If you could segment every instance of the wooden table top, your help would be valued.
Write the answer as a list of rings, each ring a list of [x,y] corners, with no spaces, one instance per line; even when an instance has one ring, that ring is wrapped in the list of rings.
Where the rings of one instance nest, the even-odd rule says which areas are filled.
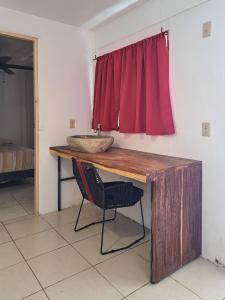
[[[87,153],[77,152],[70,150],[68,146],[60,146],[56,147],[50,147],[50,153],[57,156],[67,159],[71,159],[72,157],[80,159],[83,161],[92,163],[94,165],[98,168],[116,174],[137,180],[142,182],[146,182],[149,180],[155,180],[157,174],[167,170],[171,168],[180,168],[195,164],[201,164],[201,162],[199,161],[181,158],[172,157],[144,152],[113,147],[106,152],[93,154]]]

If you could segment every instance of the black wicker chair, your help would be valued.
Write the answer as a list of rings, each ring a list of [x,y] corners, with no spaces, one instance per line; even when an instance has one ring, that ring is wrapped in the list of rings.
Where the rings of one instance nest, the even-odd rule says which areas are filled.
[[[78,231],[93,225],[97,224],[102,223],[101,247],[100,251],[102,255],[107,254],[122,250],[127,249],[137,243],[145,237],[145,230],[143,214],[142,203],[143,190],[134,186],[131,182],[127,182],[119,181],[113,182],[103,183],[97,171],[93,165],[87,163],[81,162],[75,159],[72,159],[73,165],[73,172],[83,197],[76,222],[74,230]],[[116,209],[135,205],[135,204],[140,201],[140,205],[142,222],[143,233],[141,237],[126,246],[108,251],[103,251],[104,235],[104,228],[105,222],[113,221],[116,217]],[[90,201],[103,210],[103,218],[101,221],[93,222],[78,229],[78,224],[81,212],[85,198]],[[115,209],[114,217],[111,219],[105,219],[106,210],[110,209]]]

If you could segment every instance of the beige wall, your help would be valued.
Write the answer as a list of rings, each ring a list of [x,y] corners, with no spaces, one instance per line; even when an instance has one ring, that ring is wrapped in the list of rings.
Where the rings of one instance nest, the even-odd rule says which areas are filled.
[[[38,70],[39,92],[39,107],[40,121],[38,126],[40,143],[39,160],[39,166],[40,170],[39,174],[40,185],[39,189],[40,201],[40,213],[46,213],[57,209],[57,160],[49,154],[49,147],[55,145],[60,145],[65,144],[67,136],[77,133],[87,133],[90,129],[90,68],[91,55],[90,51],[91,47],[90,38],[88,32],[75,27],[21,13],[3,8],[0,8],[0,31],[4,31],[33,36],[38,38]],[[80,195],[75,193],[75,182],[69,182],[64,184],[63,193],[63,206],[68,206],[74,203],[80,199]],[[63,172],[67,174],[71,174],[71,163],[68,162],[63,165]],[[76,119],[76,129],[69,129],[69,119]]]

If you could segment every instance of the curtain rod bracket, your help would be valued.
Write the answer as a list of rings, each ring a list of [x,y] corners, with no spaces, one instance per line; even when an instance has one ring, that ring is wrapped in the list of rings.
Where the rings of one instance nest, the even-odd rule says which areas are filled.
[[[93,61],[96,61],[97,60],[97,56],[95,54]]]
[[[163,26],[162,28],[161,26],[161,33],[168,36],[169,32],[169,30],[164,30]]]

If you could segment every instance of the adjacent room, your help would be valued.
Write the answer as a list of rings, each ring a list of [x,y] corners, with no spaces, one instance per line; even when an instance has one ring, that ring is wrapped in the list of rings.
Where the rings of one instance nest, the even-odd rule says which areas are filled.
[[[20,0],[0,0],[0,300],[151,300],[225,300],[225,230],[224,211],[225,145],[224,141],[225,49],[225,0],[63,0],[30,1]]]
[[[0,216],[0,222],[19,216],[23,216],[29,213],[33,213],[34,201],[34,190],[33,186],[34,168],[34,96],[33,73],[33,42],[4,35],[0,35],[0,104],[1,108],[0,113],[0,198],[1,205]]]

